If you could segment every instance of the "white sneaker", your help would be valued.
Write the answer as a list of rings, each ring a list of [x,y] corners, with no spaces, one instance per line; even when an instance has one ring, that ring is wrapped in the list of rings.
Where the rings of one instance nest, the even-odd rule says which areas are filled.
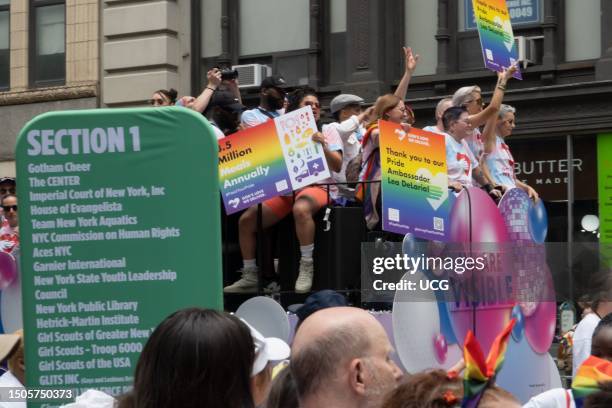
[[[258,288],[258,267],[254,268],[249,268],[247,269],[243,268],[238,271],[242,274],[242,278],[235,282],[231,285],[227,286],[223,289],[224,293],[256,293]]]
[[[299,266],[299,274],[295,284],[295,293],[306,293],[310,291],[312,286],[314,268],[312,259],[308,260],[302,259],[301,258]]]

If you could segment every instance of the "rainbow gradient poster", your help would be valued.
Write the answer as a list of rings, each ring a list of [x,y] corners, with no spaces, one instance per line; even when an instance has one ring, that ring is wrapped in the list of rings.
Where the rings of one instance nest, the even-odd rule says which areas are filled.
[[[321,145],[310,140],[317,130],[311,107],[307,106],[274,119],[258,126],[241,131],[219,140],[219,178],[220,188],[227,214],[232,214],[276,196],[288,194],[295,190],[326,179],[330,174]]]
[[[517,62],[518,58],[518,53],[514,38],[510,16],[505,0],[472,0],[473,7],[479,35],[485,66],[488,69],[499,72]],[[513,76],[518,79],[523,79],[519,69]]]
[[[449,196],[445,146],[445,140],[443,135],[412,128],[407,132],[398,124],[379,120],[380,140],[383,230],[400,234],[410,233],[418,237],[432,240],[447,241],[449,237],[449,216],[451,208]]]

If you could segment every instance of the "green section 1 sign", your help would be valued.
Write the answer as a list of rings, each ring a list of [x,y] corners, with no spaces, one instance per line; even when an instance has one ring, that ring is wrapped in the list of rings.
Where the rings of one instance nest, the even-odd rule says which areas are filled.
[[[599,209],[600,227],[600,242],[603,244],[612,244],[612,134],[599,134],[597,137],[597,158],[598,180]]]
[[[164,317],[181,308],[195,306],[222,309],[222,287],[218,176],[218,145],[211,127],[202,116],[182,107],[158,109],[127,109],[60,112],[41,115],[26,125],[17,142],[17,168],[20,215],[21,261],[26,362],[26,383],[29,388],[71,389],[79,392],[93,387],[114,395],[124,393],[131,385],[138,356],[151,332]]]

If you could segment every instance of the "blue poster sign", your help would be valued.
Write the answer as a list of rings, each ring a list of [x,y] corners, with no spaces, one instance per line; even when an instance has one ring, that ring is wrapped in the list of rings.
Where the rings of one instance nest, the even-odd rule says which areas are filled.
[[[541,0],[506,0],[507,6],[511,21],[512,26],[522,25],[541,22],[540,21]],[[465,8],[465,30],[477,29],[472,0],[464,0]]]

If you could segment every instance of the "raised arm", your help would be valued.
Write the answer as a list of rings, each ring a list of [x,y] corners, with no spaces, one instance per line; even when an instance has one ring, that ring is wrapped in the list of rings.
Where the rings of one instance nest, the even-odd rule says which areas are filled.
[[[394,94],[398,97],[404,102],[406,95],[410,80],[419,60],[419,55],[414,55],[410,47],[403,47],[403,49],[405,60],[405,71],[396,90]]]
[[[508,81],[516,71],[516,65],[512,65],[512,66],[500,73],[498,73],[498,80],[496,84],[491,102],[485,109],[478,113],[473,115],[470,115],[468,119],[473,127],[478,127],[486,123],[488,119],[497,114],[501,106]]]
[[[190,107],[192,109],[201,113],[206,109],[214,93],[221,82],[221,71],[217,68],[213,68],[207,72],[207,77],[208,81],[207,85],[202,92],[196,99]]]

